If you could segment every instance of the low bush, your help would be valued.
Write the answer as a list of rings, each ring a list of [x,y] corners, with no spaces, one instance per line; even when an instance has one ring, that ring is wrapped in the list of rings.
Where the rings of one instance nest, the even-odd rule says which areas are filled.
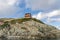
[[[33,18],[31,19],[40,23],[45,24],[43,22],[37,19]]]
[[[10,23],[12,24],[16,24],[16,20],[11,20]]]
[[[0,27],[1,29],[6,28],[11,26],[7,23],[9,22],[7,20],[6,23],[5,21],[3,25],[0,25]]]

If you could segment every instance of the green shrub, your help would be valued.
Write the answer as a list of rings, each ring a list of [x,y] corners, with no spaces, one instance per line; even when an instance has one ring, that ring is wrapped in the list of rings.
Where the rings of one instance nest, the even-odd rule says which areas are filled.
[[[11,20],[10,23],[12,24],[16,24],[16,20]]]
[[[15,24],[16,22],[21,23],[26,21],[33,20],[40,23],[45,24],[43,22],[34,18],[23,18],[19,19],[11,20],[11,24]]]
[[[26,22],[24,21],[29,21],[31,19],[29,18],[23,18],[21,19],[20,19],[15,20],[19,23]]]
[[[22,23],[24,21],[20,19],[17,19],[18,24],[19,23]]]
[[[0,27],[1,29],[6,28],[11,26],[7,23],[9,22],[7,20],[6,23],[5,21],[3,25],[0,25]]]
[[[41,27],[37,29],[39,30],[37,31],[44,33],[44,29]]]
[[[40,23],[45,24],[43,22],[37,19],[33,18],[31,19]]]
[[[21,19],[17,19],[17,22],[20,23],[31,20],[37,21],[38,22],[44,24],[43,22],[34,18],[23,18]]]
[[[21,27],[21,29],[27,30],[27,28],[25,27]]]

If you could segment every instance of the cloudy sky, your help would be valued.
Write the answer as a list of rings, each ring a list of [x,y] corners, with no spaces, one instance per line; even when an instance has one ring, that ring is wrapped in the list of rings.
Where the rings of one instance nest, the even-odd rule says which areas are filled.
[[[60,29],[60,0],[0,0],[0,18],[20,18],[24,17],[24,14],[29,12],[30,13],[32,14],[32,17],[40,20],[47,24],[55,26]]]

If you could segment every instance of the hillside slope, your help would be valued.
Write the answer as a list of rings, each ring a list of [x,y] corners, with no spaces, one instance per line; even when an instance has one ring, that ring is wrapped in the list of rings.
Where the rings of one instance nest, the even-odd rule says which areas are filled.
[[[24,19],[15,19],[8,21],[7,21],[2,25],[0,25],[0,38],[4,36],[9,39],[10,37],[10,39],[16,37],[20,38],[21,40],[23,38],[25,40],[26,39],[28,39],[31,40],[29,39],[33,40],[31,39],[35,40],[39,39],[37,40],[44,40],[53,39],[60,38],[60,30],[57,29],[53,26],[45,24],[42,22],[36,19],[28,19],[22,18]]]

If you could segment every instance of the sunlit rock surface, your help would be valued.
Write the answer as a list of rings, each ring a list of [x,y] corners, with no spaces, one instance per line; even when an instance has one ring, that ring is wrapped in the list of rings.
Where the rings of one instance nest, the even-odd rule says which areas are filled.
[[[14,24],[10,23],[10,21],[8,22],[9,23],[3,26],[0,26],[0,38],[1,40],[52,40],[53,39],[53,40],[57,40],[57,38],[60,38],[60,30],[56,29],[54,26],[51,26],[51,25],[47,25],[48,24],[41,23],[33,20],[32,18],[31,20],[27,20],[20,23],[18,21],[16,21],[17,19],[15,20],[16,22]],[[8,25],[6,28],[5,26]],[[1,27],[4,27],[4,28],[1,28]],[[21,20],[20,21],[21,21]],[[9,25],[8,24],[9,24]]]

